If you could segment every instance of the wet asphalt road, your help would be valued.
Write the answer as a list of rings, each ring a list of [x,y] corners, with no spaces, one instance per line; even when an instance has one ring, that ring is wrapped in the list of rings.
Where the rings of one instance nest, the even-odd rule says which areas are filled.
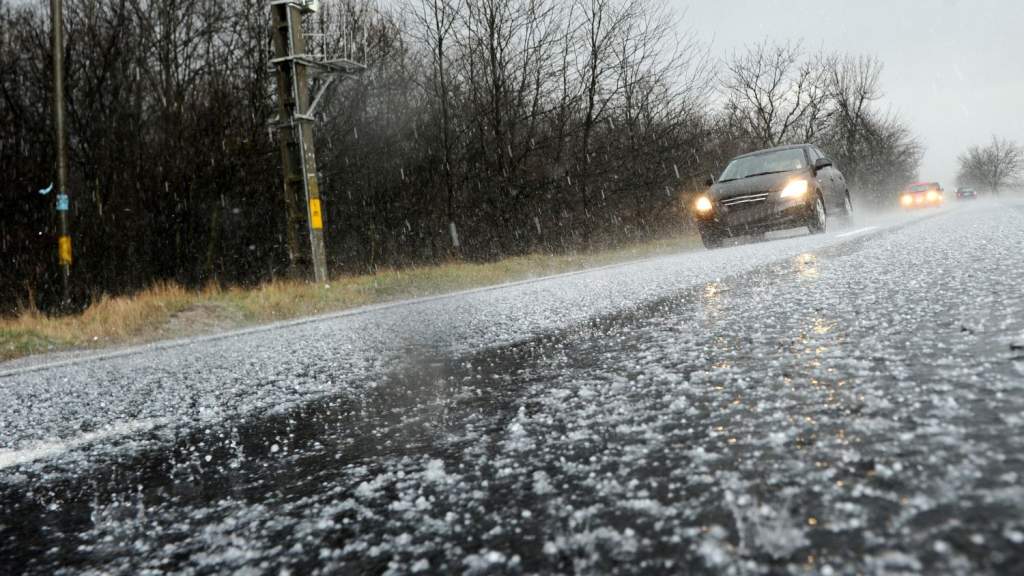
[[[1024,574],[1024,202],[1004,201],[953,207],[945,212],[866,218],[835,232],[661,258],[602,270],[259,330],[67,362],[41,361],[0,370],[0,573],[79,574],[613,573]]]

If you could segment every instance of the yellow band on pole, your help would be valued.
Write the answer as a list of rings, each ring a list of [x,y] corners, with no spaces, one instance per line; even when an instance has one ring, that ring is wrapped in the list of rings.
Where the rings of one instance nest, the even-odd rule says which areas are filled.
[[[315,230],[319,230],[323,229],[323,224],[320,198],[312,198],[309,202],[310,224],[311,228]]]
[[[72,241],[70,236],[60,236],[58,242],[58,252],[60,263],[63,265],[70,265],[72,262]]]

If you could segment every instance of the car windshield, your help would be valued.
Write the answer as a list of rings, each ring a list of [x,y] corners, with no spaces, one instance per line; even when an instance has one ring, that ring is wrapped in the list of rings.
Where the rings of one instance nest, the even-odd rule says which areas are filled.
[[[910,192],[924,192],[937,189],[937,185],[933,184],[922,184],[916,185],[910,187]]]
[[[801,170],[807,167],[806,157],[802,148],[794,148],[740,157],[730,163],[720,177],[721,182],[746,178],[757,175]]]

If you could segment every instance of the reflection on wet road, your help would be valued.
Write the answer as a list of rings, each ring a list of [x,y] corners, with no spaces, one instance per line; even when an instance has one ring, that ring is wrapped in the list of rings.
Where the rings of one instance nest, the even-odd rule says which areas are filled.
[[[77,573],[405,573],[1024,573],[1024,358],[1011,345],[1024,331],[1024,217],[1013,211],[979,207],[791,253],[762,266],[700,282],[652,297],[622,302],[616,310],[514,342],[455,354],[423,348],[386,370],[366,371],[345,381],[347,390],[288,407],[182,427],[159,427],[80,449],[73,454],[0,469],[0,572]]]

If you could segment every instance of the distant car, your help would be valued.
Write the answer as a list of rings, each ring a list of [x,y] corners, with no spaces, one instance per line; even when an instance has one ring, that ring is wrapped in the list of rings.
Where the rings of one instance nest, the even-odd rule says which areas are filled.
[[[938,182],[919,182],[910,185],[900,193],[900,205],[906,209],[911,209],[942,206],[945,203],[944,192],[941,186]]]
[[[978,195],[975,189],[971,188],[961,187],[956,190],[956,198],[959,200],[964,200],[977,199]]]
[[[696,199],[693,211],[704,246],[717,249],[729,237],[761,234],[773,230],[806,226],[812,234],[822,233],[826,230],[827,217],[831,215],[851,216],[853,209],[848,187],[843,175],[826,155],[814,145],[802,144],[757,151],[739,156],[731,161],[716,182],[709,180],[710,190]]]

